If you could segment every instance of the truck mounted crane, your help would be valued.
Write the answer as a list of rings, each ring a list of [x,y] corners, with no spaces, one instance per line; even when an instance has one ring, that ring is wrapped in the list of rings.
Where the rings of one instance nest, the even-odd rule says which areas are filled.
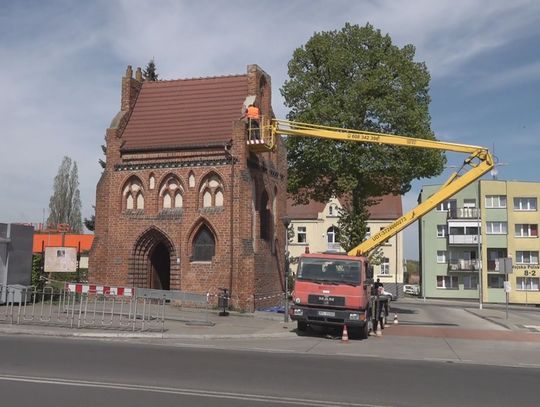
[[[298,330],[303,331],[310,325],[335,326],[349,326],[352,332],[356,331],[361,338],[368,337],[369,321],[374,318],[373,299],[369,291],[373,280],[372,270],[366,257],[370,252],[446,200],[490,171],[494,165],[493,157],[487,148],[478,146],[437,141],[404,136],[325,126],[261,117],[260,133],[255,139],[248,130],[247,144],[253,152],[265,152],[274,150],[277,136],[304,137],[418,148],[422,148],[468,154],[459,170],[453,173],[437,192],[382,230],[347,252],[348,256],[342,256],[334,254],[307,254],[300,256],[295,289],[292,295],[293,303],[290,309],[290,317],[298,322]]]

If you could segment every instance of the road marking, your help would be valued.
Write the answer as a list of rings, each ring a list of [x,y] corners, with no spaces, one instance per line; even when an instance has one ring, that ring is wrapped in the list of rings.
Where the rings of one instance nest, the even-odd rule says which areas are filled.
[[[339,407],[343,406],[364,407],[387,407],[382,405],[349,402],[327,401],[299,398],[281,397],[253,394],[245,394],[204,390],[174,388],[151,386],[117,383],[115,384],[102,382],[41,377],[0,375],[0,380],[4,381],[59,385],[68,386],[101,388],[108,389],[138,391],[191,396],[200,397],[243,400],[280,404],[299,405],[319,407]]]

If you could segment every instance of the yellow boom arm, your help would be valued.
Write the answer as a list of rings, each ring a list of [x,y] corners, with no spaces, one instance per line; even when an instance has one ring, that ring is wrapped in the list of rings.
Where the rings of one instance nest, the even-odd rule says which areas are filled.
[[[354,130],[308,124],[282,120],[272,120],[270,124],[263,127],[263,137],[268,136],[271,141],[278,135],[309,137],[345,141],[351,141],[409,147],[418,148],[424,148],[470,154],[464,161],[462,168],[469,167],[468,171],[460,175],[459,172],[453,173],[440,190],[409,212],[405,214],[387,227],[349,251],[348,254],[353,256],[366,254],[393,236],[443,202],[464,188],[480,178],[494,167],[493,158],[488,149],[483,147],[414,138],[405,136]]]

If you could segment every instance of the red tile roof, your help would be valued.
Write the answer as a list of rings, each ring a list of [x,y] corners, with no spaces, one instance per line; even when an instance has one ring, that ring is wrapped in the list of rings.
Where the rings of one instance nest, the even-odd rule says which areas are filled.
[[[44,247],[58,247],[63,246],[68,247],[74,247],[78,248],[80,243],[81,252],[86,252],[90,250],[95,236],[91,234],[64,234],[64,244],[62,245],[62,235],[57,233],[34,233],[33,242],[33,253],[40,253]]]
[[[225,143],[231,140],[233,121],[238,120],[242,114],[243,104],[248,93],[247,75],[228,76],[162,81],[144,81],[131,116],[122,136],[124,143],[122,151],[212,145]]]
[[[378,199],[378,202],[374,205],[369,207],[370,219],[375,220],[390,220],[400,218],[403,214],[401,196],[390,195],[386,195]],[[293,200],[289,198],[287,201],[287,215],[292,219],[304,220],[313,219],[317,219],[318,214],[324,210],[326,204],[314,201],[310,201],[307,205],[293,205]]]

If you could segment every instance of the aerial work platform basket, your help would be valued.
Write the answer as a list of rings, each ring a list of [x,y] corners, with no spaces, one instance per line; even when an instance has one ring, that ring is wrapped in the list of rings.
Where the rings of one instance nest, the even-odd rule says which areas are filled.
[[[252,121],[248,121],[247,126],[247,144],[250,150],[256,153],[260,153],[274,151],[276,134],[272,127],[273,125],[267,117],[261,116],[258,126],[254,125]]]

